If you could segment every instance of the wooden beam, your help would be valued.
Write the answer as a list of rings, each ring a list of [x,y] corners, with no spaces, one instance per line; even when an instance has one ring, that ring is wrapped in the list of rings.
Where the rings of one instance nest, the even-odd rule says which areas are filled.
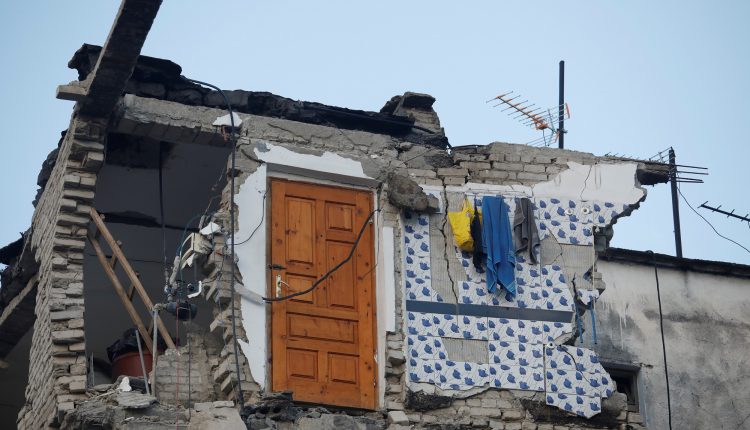
[[[85,98],[77,104],[77,108],[80,113],[87,116],[103,118],[108,118],[122,94],[128,81],[132,74],[144,43],[162,2],[161,0],[123,0],[109,34],[100,54],[96,65],[87,78]],[[63,96],[80,97],[73,91],[67,92],[63,89]]]
[[[145,343],[147,348],[152,354],[157,354],[151,350],[152,346],[152,339],[137,311],[129,299],[123,287],[109,263],[97,239],[90,233],[88,236],[89,241],[94,249],[100,263],[111,282],[117,294],[121,300],[126,310],[135,324],[141,336]]]
[[[130,265],[124,254],[100,217],[97,211],[92,207],[90,210],[91,217],[100,233],[112,250],[113,256],[116,256],[119,261],[122,268],[140,296],[144,304],[150,311],[153,310],[154,305],[141,283],[136,273]],[[176,348],[161,318],[157,316],[156,320],[158,329],[167,345],[168,348]],[[106,256],[103,264],[107,264]],[[123,295],[125,293],[123,288]]]

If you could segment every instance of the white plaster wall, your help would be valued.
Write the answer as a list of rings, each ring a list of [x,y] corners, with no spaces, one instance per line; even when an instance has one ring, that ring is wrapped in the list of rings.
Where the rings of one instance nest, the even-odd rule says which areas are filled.
[[[750,334],[750,280],[660,268],[659,275],[669,372],[673,429],[750,429]],[[602,359],[613,362],[631,363],[641,366],[639,384],[641,410],[649,429],[667,429],[666,389],[654,271],[652,266],[600,261],[598,268],[606,284],[606,289],[596,305],[598,345],[592,345],[590,314],[584,317],[586,331],[583,344],[595,350]]]
[[[238,208],[238,231],[234,234],[238,244],[250,238],[246,243],[234,247],[238,262],[238,268],[243,277],[243,285],[239,289],[246,289],[261,297],[266,295],[267,284],[266,277],[268,263],[266,256],[266,208],[270,201],[265,199],[267,191],[266,166],[262,164],[242,185],[235,197],[235,202]],[[243,325],[249,342],[240,341],[241,348],[248,361],[251,373],[256,382],[264,389],[266,381],[267,341],[266,336],[266,304],[256,300],[251,300],[245,295],[241,294],[241,308]],[[256,231],[250,239],[253,230]]]
[[[534,195],[538,197],[562,197],[577,200],[598,200],[620,202],[636,202],[645,196],[645,190],[633,185],[637,184],[636,177],[637,163],[619,163],[615,164],[601,163],[590,165],[585,165],[574,162],[567,162],[569,169],[560,173],[552,180],[540,183],[533,186]]]

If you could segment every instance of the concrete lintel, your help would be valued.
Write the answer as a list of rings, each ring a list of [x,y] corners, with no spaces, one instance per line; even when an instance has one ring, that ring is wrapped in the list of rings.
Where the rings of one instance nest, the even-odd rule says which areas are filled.
[[[188,143],[219,146],[227,146],[226,142],[220,128],[212,125],[217,118],[226,115],[226,110],[186,105],[180,103],[140,97],[130,94],[126,94],[120,99],[113,118],[114,125],[110,130],[114,132],[149,138],[176,143]]]
[[[78,81],[74,81],[70,83],[65,85],[59,85],[56,90],[56,98],[62,100],[76,101],[77,102],[85,100],[86,96],[88,92],[88,87],[82,83]]]

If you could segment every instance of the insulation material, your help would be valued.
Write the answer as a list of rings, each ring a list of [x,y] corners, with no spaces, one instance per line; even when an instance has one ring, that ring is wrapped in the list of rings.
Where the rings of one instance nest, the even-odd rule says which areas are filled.
[[[488,347],[488,343],[480,340],[475,340],[452,338],[443,338],[443,342],[449,360],[460,361],[464,361],[485,364],[489,362]]]

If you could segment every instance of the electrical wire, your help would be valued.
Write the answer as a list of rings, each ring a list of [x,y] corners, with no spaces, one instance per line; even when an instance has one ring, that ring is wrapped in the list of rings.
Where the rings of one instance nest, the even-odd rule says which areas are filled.
[[[665,375],[667,394],[668,420],[670,430],[672,429],[672,415],[671,408],[670,387],[668,373],[667,357],[664,333],[662,305],[660,294],[660,288],[657,264],[655,253],[650,250],[646,252],[652,255],[652,261],[654,269],[658,304],[659,310],[659,317],[662,348],[665,371]]]
[[[750,253],[750,249],[749,249],[738,242],[730,238],[725,236],[718,232],[714,226],[690,204],[686,198],[682,193],[679,186],[677,188],[679,194],[691,210],[707,223],[716,234],[720,237],[726,240],[731,242],[745,250],[746,252]]]
[[[267,302],[277,302],[286,300],[306,294],[316,289],[321,283],[345,264],[350,261],[369,223],[376,212],[380,212],[381,209],[372,210],[361,227],[359,232],[353,244],[347,257],[319,278],[308,288],[285,296],[269,298],[270,297],[263,297],[262,299]]]
[[[596,300],[594,298],[590,298],[589,306],[592,328],[592,334],[594,346],[598,344],[597,338],[596,321],[596,316],[594,306]]]
[[[230,269],[232,278],[230,283],[231,295],[231,310],[233,346],[233,350],[235,358],[235,368],[237,376],[238,394],[239,404],[240,408],[244,408],[244,397],[241,386],[241,376],[239,362],[239,350],[236,332],[235,303],[235,297],[236,293],[235,288],[235,249],[235,185],[236,153],[235,130],[234,113],[230,103],[225,93],[219,87],[203,82],[186,78],[187,80],[196,84],[206,86],[219,92],[225,103],[229,114],[231,127],[229,140],[232,147],[231,158],[230,187],[230,234],[231,238],[230,247],[232,262]]]
[[[168,285],[169,281],[169,277],[167,265],[166,237],[166,233],[163,188],[163,170],[162,165],[163,161],[162,156],[162,145],[160,142],[158,150],[158,174],[159,196],[160,215],[162,236],[163,260],[163,272],[165,279],[165,289]]]
[[[266,207],[266,202],[268,190],[263,195],[262,207],[261,218],[259,222],[256,226],[251,233],[248,238],[236,244],[238,246],[247,243],[254,235],[262,225],[264,221],[265,217]]]

